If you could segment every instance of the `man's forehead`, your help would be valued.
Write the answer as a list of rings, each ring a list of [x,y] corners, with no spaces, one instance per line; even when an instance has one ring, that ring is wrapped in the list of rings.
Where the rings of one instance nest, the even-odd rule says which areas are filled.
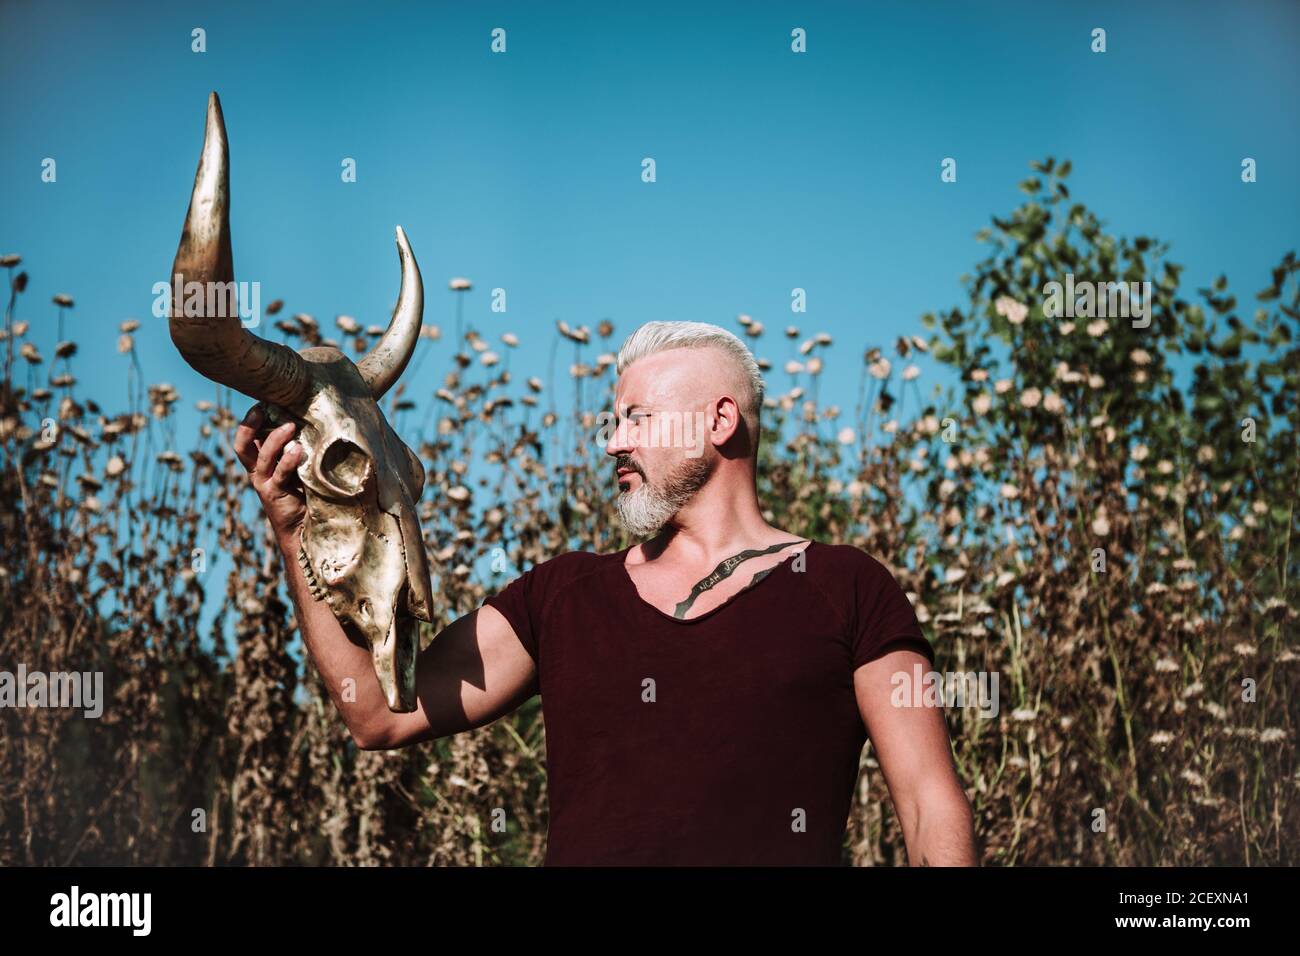
[[[646,389],[639,384],[632,387],[626,385],[621,377],[615,393],[615,411],[623,415],[632,408],[650,408],[655,404],[646,393]]]
[[[618,378],[615,391],[616,408],[622,408],[634,405],[650,406],[668,401],[688,399],[693,383],[700,381],[700,371],[710,369],[716,357],[708,355],[709,350],[700,348],[672,349],[646,356],[629,365]]]
[[[660,355],[653,355],[639,360],[628,367],[619,376],[615,391],[615,401],[617,409],[623,409],[635,405],[648,405],[655,400],[662,389],[665,375],[669,370],[655,361]]]

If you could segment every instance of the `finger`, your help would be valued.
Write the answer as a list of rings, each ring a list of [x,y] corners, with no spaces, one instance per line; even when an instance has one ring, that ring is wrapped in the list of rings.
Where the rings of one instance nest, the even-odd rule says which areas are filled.
[[[246,469],[251,472],[256,465],[257,455],[255,448],[255,436],[262,423],[263,415],[260,404],[256,404],[251,407],[235,430],[232,446],[237,458]]]
[[[275,464],[278,460],[285,445],[293,436],[297,426],[292,422],[285,422],[274,430],[262,441],[253,476],[258,479],[265,480],[271,477],[274,471]]]
[[[301,462],[303,455],[301,443],[296,440],[292,440],[286,445],[272,476],[271,484],[278,491],[298,497],[302,496],[296,471],[297,467]]]

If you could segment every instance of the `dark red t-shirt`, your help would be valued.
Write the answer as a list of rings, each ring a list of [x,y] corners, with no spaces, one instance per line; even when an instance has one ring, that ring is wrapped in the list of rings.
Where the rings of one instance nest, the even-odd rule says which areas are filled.
[[[502,613],[538,666],[546,739],[550,821],[545,865],[841,865],[845,828],[866,734],[852,684],[855,669],[895,646],[910,646],[934,660],[908,599],[886,568],[859,548],[817,542],[785,559],[758,583],[695,619],[679,620],[643,600],[623,564],[628,549],[612,554],[568,552],[535,566],[484,602]]]

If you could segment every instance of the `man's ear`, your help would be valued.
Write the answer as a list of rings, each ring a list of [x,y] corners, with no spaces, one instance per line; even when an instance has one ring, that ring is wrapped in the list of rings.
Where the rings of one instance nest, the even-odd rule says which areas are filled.
[[[724,395],[717,400],[714,407],[715,417],[720,430],[730,430],[731,434],[715,444],[721,445],[729,441],[739,427],[743,425],[743,420],[740,415],[738,404],[732,396]]]

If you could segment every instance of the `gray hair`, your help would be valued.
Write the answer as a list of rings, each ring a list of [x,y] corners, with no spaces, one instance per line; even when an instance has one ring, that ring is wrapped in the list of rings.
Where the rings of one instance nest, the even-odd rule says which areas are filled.
[[[741,372],[741,379],[748,387],[752,404],[748,409],[742,408],[742,413],[753,415],[751,426],[753,442],[756,448],[759,431],[759,417],[763,405],[765,388],[760,369],[750,349],[734,334],[718,326],[709,323],[689,321],[652,321],[642,325],[629,336],[618,353],[616,368],[619,375],[635,361],[653,354],[671,349],[716,347],[728,355]]]

